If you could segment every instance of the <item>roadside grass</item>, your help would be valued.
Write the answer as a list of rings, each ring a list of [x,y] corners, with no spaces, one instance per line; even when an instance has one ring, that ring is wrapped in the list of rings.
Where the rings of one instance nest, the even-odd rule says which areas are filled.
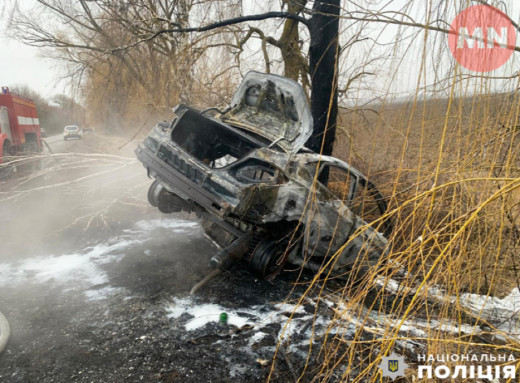
[[[520,289],[520,131],[518,95],[504,94],[480,94],[476,96],[426,100],[408,103],[378,105],[372,110],[343,110],[334,155],[348,162],[368,176],[388,199],[389,208],[386,216],[371,224],[376,227],[388,216],[393,220],[394,230],[390,236],[388,253],[364,274],[356,273],[356,264],[346,284],[333,281],[324,266],[309,285],[309,292],[318,290],[323,299],[335,301],[329,331],[320,346],[310,345],[309,351],[318,346],[323,367],[318,371],[301,371],[301,377],[310,374],[316,382],[332,381],[340,370],[343,381],[356,382],[385,381],[378,366],[393,351],[404,356],[410,367],[402,381],[427,381],[417,378],[417,365],[429,364],[434,368],[445,363],[453,369],[458,363],[468,366],[482,363],[420,362],[417,355],[505,354],[520,359],[520,294],[510,295],[515,289]],[[511,302],[511,311],[493,308],[498,302]],[[332,266],[337,258],[337,252],[327,266]],[[508,365],[502,362],[484,364]],[[353,235],[362,234],[363,228]]]

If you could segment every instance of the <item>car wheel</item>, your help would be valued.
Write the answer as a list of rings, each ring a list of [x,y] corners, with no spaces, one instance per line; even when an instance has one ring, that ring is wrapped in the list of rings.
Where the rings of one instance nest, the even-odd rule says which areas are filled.
[[[283,268],[284,265],[287,259],[287,247],[285,242],[276,240],[272,238],[262,238],[259,242],[253,243],[254,248],[250,249],[249,269],[255,274],[265,279],[270,280],[277,276]]]
[[[159,191],[157,195],[157,208],[163,213],[167,214],[175,212],[180,212],[185,204],[183,200],[175,194],[171,193],[164,188],[159,184]]]
[[[151,206],[156,207],[158,206],[158,193],[157,195],[158,190],[157,189],[160,185],[159,181],[155,180],[154,180],[150,186],[147,193],[147,199]]]

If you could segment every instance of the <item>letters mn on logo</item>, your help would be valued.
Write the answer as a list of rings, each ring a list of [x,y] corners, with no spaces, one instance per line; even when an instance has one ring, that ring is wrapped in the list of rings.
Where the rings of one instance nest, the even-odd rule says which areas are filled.
[[[512,56],[516,42],[516,30],[508,15],[497,8],[487,5],[478,4],[467,8],[461,11],[453,21],[448,38],[449,47],[455,59],[465,68],[477,72],[490,72],[503,66]]]
[[[470,35],[467,27],[460,27],[459,30],[459,36],[457,44],[457,49],[465,49],[465,41],[469,49],[474,49],[474,47],[481,49],[486,47],[484,36],[482,28],[478,27],[474,29],[473,35]],[[508,42],[508,28],[506,27],[500,28],[501,32],[502,33],[498,33],[495,28],[489,27],[487,30],[487,48],[491,49],[495,47],[495,42],[502,48],[507,48]]]
[[[388,363],[388,369],[390,372],[394,372],[394,373],[398,371],[399,367],[399,361],[397,360],[389,360]]]

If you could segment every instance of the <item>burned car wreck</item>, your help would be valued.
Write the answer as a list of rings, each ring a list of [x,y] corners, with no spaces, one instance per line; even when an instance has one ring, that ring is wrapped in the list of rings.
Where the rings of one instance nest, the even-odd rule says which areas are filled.
[[[204,231],[221,249],[211,262],[219,269],[224,269],[237,260],[245,260],[253,272],[265,278],[272,278],[280,271],[286,261],[316,270],[334,256],[329,269],[334,276],[345,275],[356,261],[362,258],[370,264],[377,260],[385,252],[390,223],[381,219],[387,207],[380,193],[360,172],[338,159],[314,153],[304,147],[312,132],[312,117],[304,91],[296,82],[277,75],[249,72],[234,94],[230,107],[224,111],[212,108],[201,111],[182,104],[173,109],[177,117],[171,122],[158,124],[136,150],[137,156],[154,180],[148,192],[149,202],[163,212],[194,211],[201,218]]]

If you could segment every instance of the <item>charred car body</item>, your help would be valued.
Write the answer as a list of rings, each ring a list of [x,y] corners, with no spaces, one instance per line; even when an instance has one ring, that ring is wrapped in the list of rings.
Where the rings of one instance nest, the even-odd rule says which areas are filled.
[[[334,275],[344,275],[356,261],[362,258],[370,263],[378,259],[387,247],[386,233],[390,230],[390,224],[379,219],[373,227],[369,224],[384,215],[386,204],[378,191],[360,172],[338,159],[313,153],[303,146],[312,133],[312,116],[303,90],[296,82],[277,75],[249,72],[237,90],[228,109],[222,112],[214,108],[200,111],[182,104],[173,109],[177,116],[172,122],[157,124],[136,151],[137,156],[146,168],[150,177],[155,179],[148,192],[149,202],[163,212],[194,211],[202,218],[202,225],[207,235],[223,249],[212,259],[217,267],[225,268],[234,260],[246,258],[252,270],[263,277],[270,278],[276,275],[286,261],[315,269],[337,254],[329,268]]]

